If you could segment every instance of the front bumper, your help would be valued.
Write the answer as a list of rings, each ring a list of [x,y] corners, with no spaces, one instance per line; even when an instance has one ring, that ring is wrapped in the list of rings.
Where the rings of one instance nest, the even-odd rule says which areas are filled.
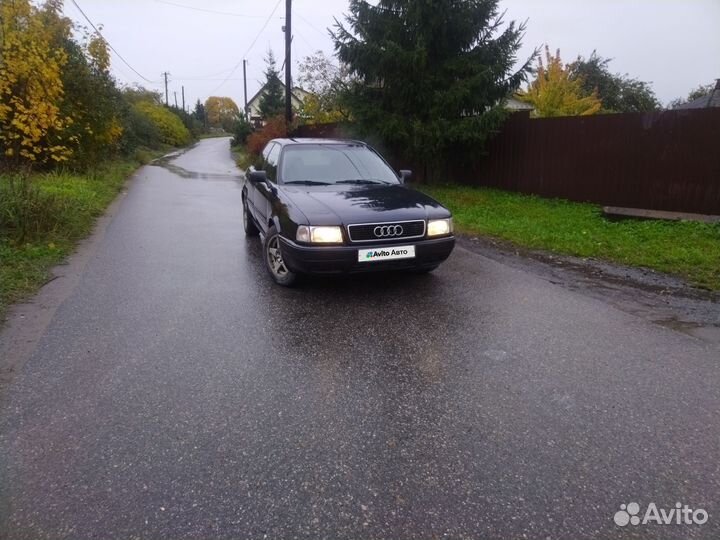
[[[394,243],[375,243],[368,245],[336,246],[310,246],[300,245],[284,237],[280,237],[283,260],[290,270],[301,273],[314,274],[353,273],[390,270],[433,268],[448,258],[453,249],[455,242],[455,237],[451,236],[434,239],[421,239],[413,241]],[[414,245],[416,253],[414,258],[408,259],[368,262],[358,263],[358,250],[370,248],[388,248],[394,245]]]

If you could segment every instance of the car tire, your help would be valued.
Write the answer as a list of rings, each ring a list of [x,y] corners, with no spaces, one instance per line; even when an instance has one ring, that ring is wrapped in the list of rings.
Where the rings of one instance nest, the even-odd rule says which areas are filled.
[[[254,222],[252,217],[249,212],[246,199],[243,199],[243,225],[246,236],[254,237],[259,234],[259,230]]]
[[[263,256],[266,269],[274,281],[279,285],[287,287],[293,286],[297,280],[297,274],[288,269],[283,260],[280,248],[280,238],[276,227],[272,226],[267,232],[263,246]]]

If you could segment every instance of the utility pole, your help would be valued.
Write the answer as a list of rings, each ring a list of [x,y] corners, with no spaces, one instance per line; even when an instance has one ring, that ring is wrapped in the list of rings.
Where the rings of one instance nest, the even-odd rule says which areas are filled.
[[[168,77],[169,73],[167,72],[163,72],[162,75],[164,76],[165,90],[165,100],[166,106],[169,106],[168,91]]]
[[[244,109],[245,119],[248,120],[248,112],[247,89],[247,84],[246,67],[247,61],[243,58],[243,76],[244,98]]]
[[[184,85],[181,87],[182,91],[182,108],[183,112],[186,112],[185,107],[185,98]]]
[[[175,106],[176,110],[178,108],[177,93],[178,92],[174,91],[174,98]]]
[[[291,92],[292,88],[291,71],[291,49],[292,29],[291,20],[292,0],[286,0],[286,18],[284,30],[285,32],[285,117],[288,124],[292,121],[292,109]]]

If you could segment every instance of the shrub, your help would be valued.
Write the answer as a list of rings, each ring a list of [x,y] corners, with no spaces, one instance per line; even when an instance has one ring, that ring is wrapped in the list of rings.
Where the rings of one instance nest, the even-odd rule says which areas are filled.
[[[174,146],[183,146],[187,144],[191,141],[191,134],[178,116],[174,114],[167,108],[161,105],[147,101],[142,101],[133,105],[133,108],[140,113],[148,117],[152,123],[156,126],[160,133],[162,143]]]
[[[234,136],[231,142],[231,146],[241,146],[246,144],[248,137],[252,134],[253,130],[252,126],[245,118],[241,118],[236,121],[233,127],[232,132]]]
[[[247,139],[247,147],[249,152],[254,155],[260,155],[263,149],[270,140],[277,138],[286,137],[288,133],[288,126],[283,116],[277,116],[268,120],[265,126],[249,135]]]
[[[153,122],[149,116],[133,106],[129,107],[123,120],[124,130],[120,145],[121,151],[126,155],[131,155],[138,147],[143,147],[155,149],[159,148],[161,139],[161,135],[159,127]]]

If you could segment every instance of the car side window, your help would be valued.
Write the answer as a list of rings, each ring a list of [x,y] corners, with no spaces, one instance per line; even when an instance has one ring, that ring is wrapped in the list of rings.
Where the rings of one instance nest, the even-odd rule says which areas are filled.
[[[266,163],[266,174],[269,181],[276,182],[277,178],[277,174],[278,160],[281,148],[281,144],[275,144],[271,149],[265,161]]]
[[[262,156],[263,162],[266,162],[269,155],[272,150],[276,145],[277,147],[277,143],[271,142],[265,146],[265,147],[262,152]]]

